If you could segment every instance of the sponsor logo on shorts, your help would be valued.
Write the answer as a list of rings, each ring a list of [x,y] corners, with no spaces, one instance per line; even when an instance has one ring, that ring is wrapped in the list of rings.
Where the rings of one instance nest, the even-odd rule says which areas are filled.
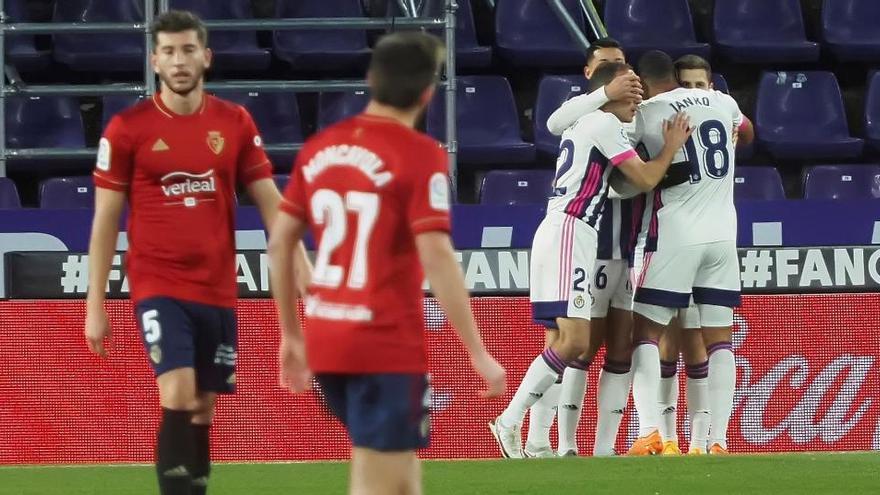
[[[237,353],[234,347],[222,344],[217,347],[214,359],[214,364],[226,366],[235,366],[236,364]]]
[[[151,345],[149,353],[151,359],[154,364],[160,364],[162,360],[162,352],[160,346],[156,345]]]
[[[230,374],[227,380],[227,384],[231,385],[235,385],[236,383],[236,375],[237,374],[233,373],[231,374]]]

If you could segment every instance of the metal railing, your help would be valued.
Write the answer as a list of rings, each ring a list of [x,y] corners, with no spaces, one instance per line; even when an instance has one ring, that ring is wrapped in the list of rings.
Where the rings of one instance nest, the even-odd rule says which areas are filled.
[[[48,85],[29,85],[19,82],[8,84],[5,77],[0,77],[0,176],[6,176],[6,159],[56,159],[93,157],[96,149],[47,148],[11,149],[6,148],[6,97],[13,95],[58,95],[77,96],[123,94],[149,96],[155,92],[155,76],[150,65],[149,56],[153,43],[149,28],[152,23],[157,6],[160,13],[168,10],[168,0],[144,0],[145,16],[144,22],[72,23],[6,23],[5,0],[0,1],[0,67],[6,67],[5,38],[10,35],[141,32],[145,38],[144,83],[128,83],[81,85],[56,84]],[[458,7],[456,0],[446,0],[444,18],[420,18],[414,0],[398,0],[399,5],[408,13],[409,17],[363,18],[255,19],[251,20],[208,20],[204,23],[210,31],[251,30],[363,29],[369,30],[392,29],[433,29],[445,28],[447,59],[445,91],[447,112],[446,117],[450,173],[454,191],[457,184],[455,109],[455,13]],[[210,91],[258,90],[272,92],[306,92],[359,90],[367,88],[364,80],[323,80],[303,81],[281,80],[237,80],[206,83],[206,89]],[[298,149],[301,145],[288,143],[265,146],[267,152],[290,151]]]
[[[574,41],[586,52],[590,45],[590,43],[587,38],[563,4],[561,0],[548,0],[548,4],[563,24]],[[580,5],[586,18],[588,26],[592,33],[594,39],[602,38],[607,36],[607,32],[595,6],[591,0],[579,0]]]

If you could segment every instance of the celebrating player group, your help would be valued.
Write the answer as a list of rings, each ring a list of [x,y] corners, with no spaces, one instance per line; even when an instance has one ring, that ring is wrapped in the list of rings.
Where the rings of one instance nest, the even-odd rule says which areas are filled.
[[[593,455],[613,455],[621,419],[631,389],[639,420],[639,436],[629,449],[628,455],[680,454],[676,426],[678,383],[675,379],[679,353],[683,349],[688,377],[687,397],[691,428],[689,454],[727,454],[727,428],[733,404],[736,371],[731,341],[734,308],[741,303],[733,193],[735,146],[753,140],[752,126],[731,97],[713,89],[709,62],[691,54],[675,62],[664,52],[651,51],[639,58],[637,76],[625,62],[623,50],[615,40],[604,38],[591,45],[585,70],[592,92],[568,100],[548,119],[548,129],[562,137],[553,189],[545,217],[535,235],[532,248],[530,292],[534,320],[547,328],[545,350],[533,361],[507,408],[488,425],[505,458],[578,455],[576,433],[586,390],[586,370],[604,342],[607,352],[598,385],[598,416]],[[553,451],[548,434],[555,415],[558,419],[558,450]],[[530,410],[528,440],[523,448],[520,427]]]

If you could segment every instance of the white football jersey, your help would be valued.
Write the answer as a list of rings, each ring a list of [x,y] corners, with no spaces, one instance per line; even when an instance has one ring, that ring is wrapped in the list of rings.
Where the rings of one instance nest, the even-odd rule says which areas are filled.
[[[554,195],[549,199],[548,212],[553,211],[563,212],[582,220],[592,227],[597,228],[608,192],[608,178],[614,166],[636,154],[619,119],[612,114],[601,111],[595,111],[583,117],[563,133],[560,151],[556,166],[556,177],[554,183]]]
[[[718,91],[679,88],[650,98],[640,105],[636,117],[636,123],[630,135],[634,142],[643,143],[649,155],[656,158],[664,144],[662,125],[680,111],[687,113],[695,130],[685,146],[677,152],[673,163],[688,161],[691,165],[690,181],[658,191],[651,195],[653,203],[646,213],[655,215],[646,223],[649,228],[648,236],[650,245],[652,236],[656,236],[656,248],[660,249],[722,241],[736,241],[737,219],[733,199],[735,156],[735,145],[732,139],[733,133],[742,124],[743,116],[735,100],[728,95]]]

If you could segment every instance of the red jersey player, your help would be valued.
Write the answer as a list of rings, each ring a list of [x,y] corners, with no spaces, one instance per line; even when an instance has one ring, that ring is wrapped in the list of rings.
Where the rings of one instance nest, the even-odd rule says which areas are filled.
[[[259,134],[246,109],[204,93],[203,76],[211,61],[211,51],[206,47],[207,33],[201,21],[190,12],[172,11],[159,16],[152,27],[155,42],[152,63],[161,80],[161,93],[115,116],[108,125],[100,142],[94,178],[97,187],[95,213],[89,250],[89,291],[85,334],[91,350],[105,357],[104,341],[110,334],[108,317],[102,303],[117,237],[119,218],[127,198],[129,204],[128,253],[126,259],[132,296],[144,344],[156,374],[163,415],[157,438],[156,465],[162,495],[205,494],[210,468],[208,436],[217,393],[233,393],[235,386],[236,334],[235,306],[237,294],[234,241],[235,184],[244,184],[258,207],[267,226],[273,221],[280,199]],[[309,270],[301,246],[297,260],[298,269]]]
[[[298,392],[307,388],[313,371],[329,406],[346,428],[352,441],[351,493],[421,494],[421,476],[415,450],[428,446],[430,391],[428,383],[421,284],[424,270],[436,295],[470,354],[473,367],[487,383],[486,398],[500,395],[505,389],[505,372],[484,348],[470,310],[461,272],[455,259],[449,236],[449,198],[446,155],[437,142],[411,128],[432,97],[443,51],[439,39],[421,32],[385,36],[375,47],[368,75],[372,99],[364,113],[328,128],[308,141],[298,157],[270,237],[271,282],[282,326],[280,358],[282,384]],[[305,305],[307,327],[303,338],[295,311],[292,262],[293,248],[309,226],[316,236],[318,249],[313,279]]]

